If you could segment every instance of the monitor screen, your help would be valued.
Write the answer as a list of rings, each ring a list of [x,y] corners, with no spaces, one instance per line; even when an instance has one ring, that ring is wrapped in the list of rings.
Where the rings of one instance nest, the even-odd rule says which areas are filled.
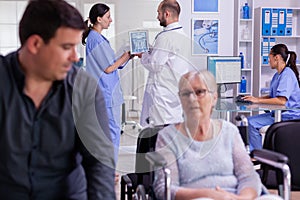
[[[207,61],[207,70],[209,71],[215,76],[217,84],[238,83],[240,83],[241,79],[241,66],[242,62],[241,57],[237,56],[208,56]]]

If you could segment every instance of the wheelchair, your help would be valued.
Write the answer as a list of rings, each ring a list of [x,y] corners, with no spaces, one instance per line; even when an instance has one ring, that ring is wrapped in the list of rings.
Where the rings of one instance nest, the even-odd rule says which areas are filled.
[[[268,150],[262,149],[264,150],[255,150],[251,152],[251,157],[255,159],[259,162],[269,166],[273,167],[282,171],[283,175],[283,193],[279,196],[286,200],[290,200],[291,176],[290,169],[287,163],[289,161],[288,157],[280,153]],[[150,188],[152,187],[151,183],[153,183],[154,171],[160,168],[162,168],[164,172],[165,186],[165,195],[164,200],[171,200],[171,182],[170,171],[167,167],[167,163],[162,155],[155,151],[146,153],[146,159],[150,162],[152,167],[151,170],[151,175]],[[134,195],[134,199],[143,200],[156,200],[154,192],[146,193],[143,185],[138,185],[136,191]],[[264,198],[264,195],[268,193],[267,189],[263,185],[262,195],[259,199],[269,199],[271,198]],[[279,200],[279,197],[275,198]]]

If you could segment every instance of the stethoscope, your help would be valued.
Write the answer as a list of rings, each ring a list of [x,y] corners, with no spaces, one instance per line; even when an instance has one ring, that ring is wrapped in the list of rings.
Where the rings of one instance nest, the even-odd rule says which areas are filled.
[[[163,33],[175,30],[184,28],[181,26],[180,27],[176,27],[171,29],[165,30],[164,30],[160,32],[155,36],[155,41],[159,35]]]

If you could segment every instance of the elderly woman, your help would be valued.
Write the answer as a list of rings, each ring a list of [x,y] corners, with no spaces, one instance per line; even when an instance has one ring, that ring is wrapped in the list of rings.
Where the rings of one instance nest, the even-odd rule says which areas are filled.
[[[217,88],[215,80],[212,74],[207,71],[202,71],[198,72],[190,72],[182,76],[179,85],[179,94],[184,112],[184,122],[165,127],[158,135],[156,146],[156,150],[162,154],[168,162],[169,167],[171,171],[171,195],[172,199],[184,199],[209,198],[216,200],[235,199],[243,199],[248,200],[255,199],[261,192],[262,185],[259,176],[255,171],[252,163],[248,155],[238,130],[234,125],[226,121],[219,119],[211,119],[212,110],[216,103],[217,99]],[[154,189],[156,194],[159,199],[163,199],[164,195],[164,177],[161,170],[156,173],[154,184]]]

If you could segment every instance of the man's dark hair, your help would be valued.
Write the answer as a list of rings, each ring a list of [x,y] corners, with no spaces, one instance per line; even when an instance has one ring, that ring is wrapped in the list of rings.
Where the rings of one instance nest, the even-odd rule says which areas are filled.
[[[30,0],[25,10],[19,25],[19,35],[22,46],[30,36],[34,34],[38,35],[43,39],[45,43],[48,43],[50,39],[54,36],[58,28],[63,27],[71,28],[80,30],[84,30],[86,26],[81,15],[78,10],[63,0]]]

